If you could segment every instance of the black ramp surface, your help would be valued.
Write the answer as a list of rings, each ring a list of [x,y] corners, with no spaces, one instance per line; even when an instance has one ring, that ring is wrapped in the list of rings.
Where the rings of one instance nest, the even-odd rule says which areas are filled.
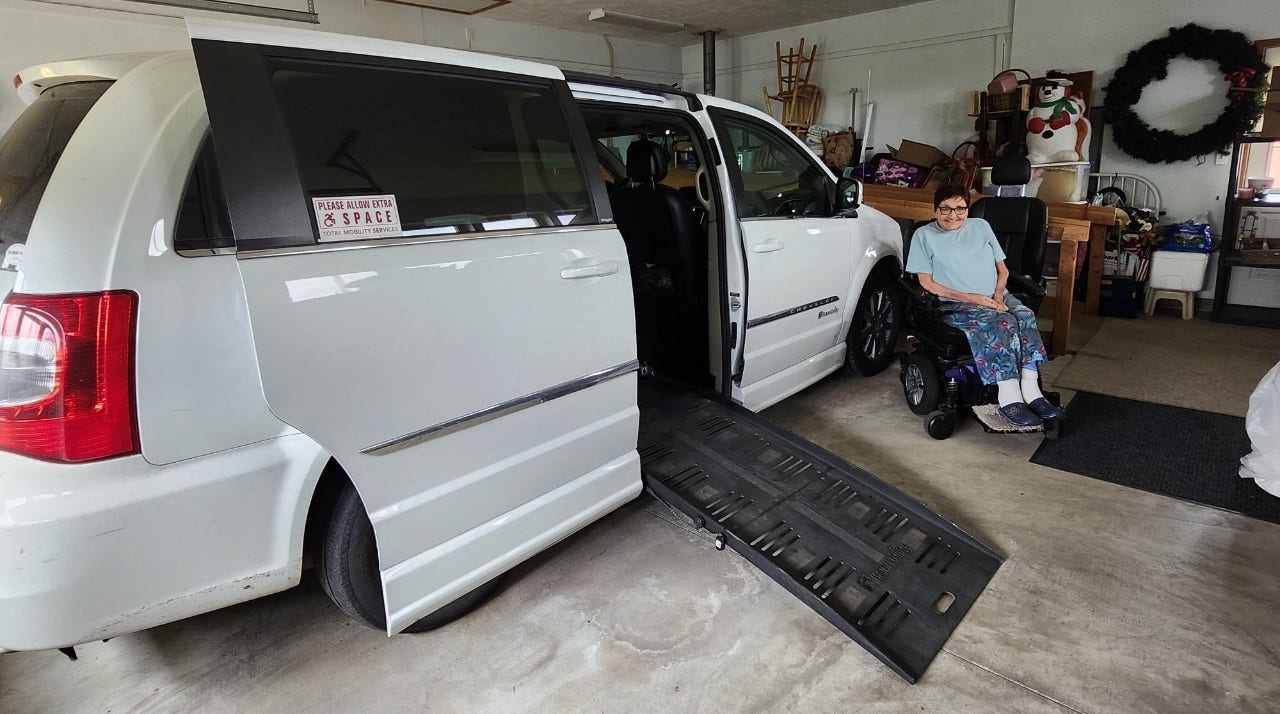
[[[641,424],[639,442],[644,482],[658,497],[686,513],[706,529],[723,535],[729,545],[911,683],[920,677],[1003,562],[1003,557],[908,496],[830,453],[739,406],[662,383],[646,382],[640,386]]]

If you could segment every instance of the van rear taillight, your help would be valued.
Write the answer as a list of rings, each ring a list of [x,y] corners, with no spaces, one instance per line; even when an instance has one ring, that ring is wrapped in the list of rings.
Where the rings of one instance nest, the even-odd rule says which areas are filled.
[[[61,462],[82,462],[139,452],[133,379],[133,354],[138,296],[131,291],[109,291],[97,293],[58,295],[9,294],[0,308],[0,450]]]

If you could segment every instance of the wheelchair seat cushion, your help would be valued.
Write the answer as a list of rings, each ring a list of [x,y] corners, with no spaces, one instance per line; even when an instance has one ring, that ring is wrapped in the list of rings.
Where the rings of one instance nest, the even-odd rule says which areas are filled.
[[[918,327],[916,331],[924,334],[936,342],[947,345],[954,345],[968,351],[969,347],[968,339],[964,332],[958,328],[940,321],[923,321]]]

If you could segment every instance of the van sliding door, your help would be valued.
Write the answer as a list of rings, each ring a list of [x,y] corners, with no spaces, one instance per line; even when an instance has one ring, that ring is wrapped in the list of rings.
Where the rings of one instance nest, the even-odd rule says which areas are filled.
[[[193,41],[237,246],[267,403],[281,419],[312,437],[336,458],[358,490],[374,526],[389,632],[396,632],[638,494],[635,326],[626,251],[609,218],[603,186],[583,171],[587,133],[554,68],[430,48],[267,28],[242,29],[237,37],[225,25],[193,26]],[[363,54],[374,46],[403,54],[397,60]],[[308,49],[271,45],[276,34]]]

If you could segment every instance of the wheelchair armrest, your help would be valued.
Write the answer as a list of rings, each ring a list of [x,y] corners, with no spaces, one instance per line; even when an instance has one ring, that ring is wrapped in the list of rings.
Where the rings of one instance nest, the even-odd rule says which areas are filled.
[[[909,301],[929,307],[937,308],[940,304],[940,298],[936,295],[925,290],[918,283],[913,275],[904,273],[899,279],[899,283],[904,293]]]
[[[1006,284],[1008,291],[1014,294],[1020,301],[1034,312],[1038,310],[1046,294],[1046,290],[1044,286],[1027,276],[1011,273]]]

